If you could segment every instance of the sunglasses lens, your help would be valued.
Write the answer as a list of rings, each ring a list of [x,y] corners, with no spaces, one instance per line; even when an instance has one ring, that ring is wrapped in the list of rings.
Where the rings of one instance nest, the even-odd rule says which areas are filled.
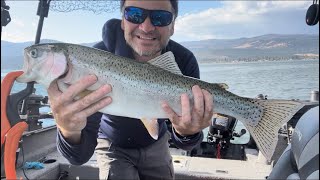
[[[150,16],[151,22],[154,26],[165,26],[169,25],[172,21],[173,20],[173,16],[171,12],[162,10],[146,10],[141,8],[130,6],[125,8],[124,15],[125,19],[132,23],[136,24],[140,24],[143,23],[148,15]]]
[[[151,21],[154,26],[166,26],[170,24],[172,22],[173,16],[171,12],[159,10],[156,10],[151,12],[150,17]]]
[[[145,19],[145,18],[143,14],[143,10],[139,8],[133,7],[126,7],[124,13],[125,19],[135,24],[141,24]]]

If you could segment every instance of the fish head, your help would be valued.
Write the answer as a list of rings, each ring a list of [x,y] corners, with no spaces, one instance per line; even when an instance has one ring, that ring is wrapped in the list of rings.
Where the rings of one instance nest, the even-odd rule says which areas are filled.
[[[67,69],[67,56],[66,50],[58,45],[52,44],[39,44],[37,45],[33,45],[28,47],[24,49],[24,55],[23,74],[16,79],[19,82],[25,83],[34,81],[40,84],[44,85],[48,88],[51,82],[58,78],[66,73]]]

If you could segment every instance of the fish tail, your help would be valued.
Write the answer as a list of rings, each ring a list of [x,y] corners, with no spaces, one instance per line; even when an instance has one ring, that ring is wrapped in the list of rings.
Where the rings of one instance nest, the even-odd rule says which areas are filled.
[[[262,107],[262,117],[258,122],[256,126],[250,125],[248,123],[244,123],[247,128],[254,139],[259,149],[266,158],[270,161],[275,150],[278,140],[278,133],[279,129],[293,117],[304,105],[302,102],[286,100],[264,100],[256,99],[252,101]]]

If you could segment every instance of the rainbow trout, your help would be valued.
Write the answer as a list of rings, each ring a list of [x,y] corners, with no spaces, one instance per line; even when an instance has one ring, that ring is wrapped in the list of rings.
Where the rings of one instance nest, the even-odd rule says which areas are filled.
[[[52,43],[35,45],[25,48],[24,53],[24,64],[23,69],[24,73],[16,81],[24,83],[34,81],[48,88],[51,82],[57,79],[59,89],[63,92],[72,84],[85,75],[94,74],[98,77],[98,81],[85,91],[92,92],[104,84],[111,84],[112,88],[112,92],[107,95],[112,97],[113,102],[99,111],[103,113],[114,115],[141,119],[149,133],[153,138],[157,139],[158,135],[157,122],[151,119],[160,118],[168,118],[160,105],[162,101],[166,101],[174,109],[177,114],[181,114],[180,94],[185,93],[189,95],[191,104],[193,105],[192,86],[197,85],[211,93],[214,98],[214,112],[229,115],[234,117],[242,122],[248,130],[256,142],[259,149],[269,161],[274,153],[278,138],[278,131],[284,123],[290,120],[297,111],[301,109],[304,105],[300,102],[285,100],[264,100],[247,98],[238,96],[226,90],[227,85],[210,83],[182,75],[172,53],[168,52],[146,63],[138,62],[134,60],[118,56],[106,51],[79,45],[63,43]],[[83,97],[86,93],[82,93],[78,98]]]

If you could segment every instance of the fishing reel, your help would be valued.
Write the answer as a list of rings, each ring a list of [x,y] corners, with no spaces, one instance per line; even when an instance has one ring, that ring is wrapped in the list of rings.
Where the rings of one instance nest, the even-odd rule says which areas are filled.
[[[7,5],[6,4],[4,0],[1,0],[1,27],[4,26],[6,26],[11,20],[10,14],[9,11],[10,7]]]
[[[207,137],[207,142],[211,144],[217,144],[222,141],[224,144],[232,138],[233,131],[233,127],[235,123],[236,119],[234,117],[221,114],[215,114],[212,119],[209,129]]]
[[[208,144],[209,144],[216,147],[216,158],[221,158],[228,148],[231,140],[235,134],[234,133],[234,127],[236,122],[236,118],[227,115],[221,114],[215,114],[212,119],[207,136],[207,140]]]
[[[28,124],[28,131],[32,131],[34,130],[41,129],[42,127],[42,122],[38,119],[53,118],[52,115],[48,114],[40,114],[40,113],[39,109],[43,107],[49,107],[48,102],[48,96],[44,96],[35,94],[35,89],[34,87],[33,92],[33,93],[23,100],[18,106],[20,118],[25,120]]]
[[[319,21],[319,5],[317,1],[319,0],[313,0],[313,4],[309,7],[307,11],[305,21],[306,19],[306,24],[310,26],[316,25]]]

